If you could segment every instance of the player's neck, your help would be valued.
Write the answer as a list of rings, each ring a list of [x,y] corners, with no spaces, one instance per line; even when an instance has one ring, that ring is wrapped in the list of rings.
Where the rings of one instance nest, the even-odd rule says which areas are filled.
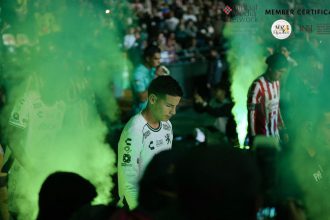
[[[266,72],[264,75],[265,79],[270,82],[274,82],[274,81],[270,75],[271,73],[270,72]]]
[[[149,108],[145,108],[147,109],[144,109],[141,113],[144,118],[147,122],[152,128],[157,129],[159,127],[160,121],[155,119],[155,118]]]
[[[148,69],[151,69],[152,67],[152,65],[147,62],[144,62],[144,66]]]

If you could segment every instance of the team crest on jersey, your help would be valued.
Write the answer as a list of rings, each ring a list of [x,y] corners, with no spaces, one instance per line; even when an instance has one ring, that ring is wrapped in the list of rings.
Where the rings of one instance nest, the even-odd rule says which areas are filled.
[[[166,134],[165,137],[165,139],[168,145],[169,144],[171,143],[170,137],[170,134]]]

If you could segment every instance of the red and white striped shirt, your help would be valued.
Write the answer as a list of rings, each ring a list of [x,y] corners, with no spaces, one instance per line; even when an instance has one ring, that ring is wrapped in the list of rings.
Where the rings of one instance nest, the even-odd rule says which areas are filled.
[[[248,96],[247,104],[248,110],[248,128],[249,136],[261,135],[279,137],[278,127],[283,126],[283,122],[281,117],[279,104],[280,100],[280,81],[270,81],[266,79],[264,75],[262,75],[254,81],[249,89]]]

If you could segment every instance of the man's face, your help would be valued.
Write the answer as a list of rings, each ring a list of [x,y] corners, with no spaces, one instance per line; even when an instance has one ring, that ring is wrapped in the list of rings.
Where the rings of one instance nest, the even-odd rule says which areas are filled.
[[[274,81],[280,80],[283,74],[287,72],[287,68],[283,68],[279,69],[275,69],[272,73],[271,76],[271,80]]]
[[[156,67],[160,65],[160,53],[155,53],[153,56],[149,57],[147,57],[146,62],[147,60],[147,64],[151,67]]]
[[[162,97],[157,97],[157,99],[155,103],[154,102],[154,107],[153,109],[155,118],[160,121],[168,121],[172,116],[176,114],[176,108],[179,103],[181,99],[181,97],[177,96],[166,95],[165,97],[161,98]]]

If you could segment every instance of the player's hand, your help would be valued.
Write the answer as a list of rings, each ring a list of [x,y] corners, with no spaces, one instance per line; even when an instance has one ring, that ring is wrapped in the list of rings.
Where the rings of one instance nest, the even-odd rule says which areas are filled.
[[[203,104],[205,102],[202,97],[198,94],[195,94],[194,97],[195,103],[199,104]]]
[[[284,129],[280,129],[280,141],[284,144],[288,144],[290,139],[289,140],[289,136],[286,130]]]
[[[155,72],[156,77],[163,75],[169,75],[170,73],[170,72],[165,66],[161,65],[157,67],[156,70],[156,74]]]

